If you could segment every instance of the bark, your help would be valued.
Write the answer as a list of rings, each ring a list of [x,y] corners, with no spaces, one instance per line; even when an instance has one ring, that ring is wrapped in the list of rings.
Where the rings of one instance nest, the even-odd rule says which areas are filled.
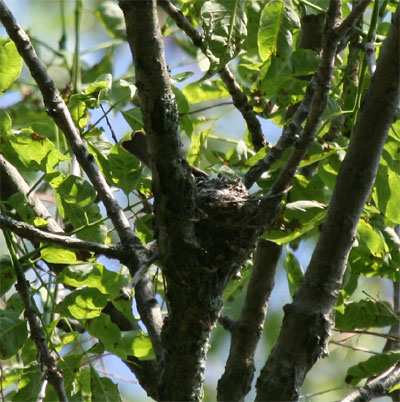
[[[388,131],[398,112],[400,90],[399,51],[399,8],[395,15],[387,38],[383,46],[376,71],[364,100],[350,145],[338,176],[337,182],[321,233],[303,281],[292,304],[285,306],[285,315],[281,332],[277,342],[257,382],[257,400],[297,400],[305,376],[317,359],[327,354],[327,342],[332,324],[332,309],[336,301],[341,284],[349,253],[352,247],[357,226],[364,205],[371,191]]]
[[[150,161],[153,177],[157,239],[161,264],[167,286],[166,291],[168,310],[168,316],[164,321],[161,340],[162,349],[158,391],[158,400],[202,400],[203,376],[210,333],[219,315],[222,304],[222,292],[229,280],[249,257],[254,246],[259,227],[254,228],[248,224],[248,216],[254,216],[259,201],[250,196],[240,182],[222,178],[213,179],[206,176],[192,176],[192,170],[182,154],[178,126],[178,114],[163,53],[163,45],[155,8],[155,0],[138,2],[124,1],[119,2],[125,16],[128,38],[134,61],[144,127],[148,140]]]
[[[217,401],[243,401],[245,396],[250,390],[255,370],[254,359],[256,348],[263,331],[266,316],[268,308],[270,295],[274,285],[276,268],[281,252],[281,247],[274,243],[260,239],[254,257],[254,266],[248,286],[245,301],[239,318],[236,322],[230,323],[231,343],[229,354],[224,373],[218,383]]]

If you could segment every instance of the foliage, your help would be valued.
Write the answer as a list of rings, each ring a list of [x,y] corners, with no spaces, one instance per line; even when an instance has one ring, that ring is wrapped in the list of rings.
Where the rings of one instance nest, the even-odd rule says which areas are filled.
[[[267,121],[281,128],[292,122],[293,113],[304,98],[312,76],[319,68],[322,57],[320,50],[299,48],[303,15],[316,15],[327,11],[326,1],[263,1],[180,0],[175,2],[194,27],[201,27],[205,36],[202,45],[197,47],[178,29],[175,20],[168,18],[162,28],[172,53],[177,49],[188,65],[175,66],[176,59],[169,61],[180,120],[181,137],[188,162],[216,179],[222,176],[232,178],[235,183],[267,155],[276,141],[266,132]],[[0,250],[0,294],[2,302],[0,325],[1,391],[6,400],[36,400],[41,397],[46,378],[32,338],[32,328],[26,325],[23,306],[16,290],[18,264],[22,267],[48,348],[57,355],[58,367],[62,370],[66,393],[70,400],[121,400],[120,392],[114,381],[100,373],[96,360],[109,354],[117,356],[129,366],[155,360],[157,353],[140,310],[138,316],[128,259],[121,258],[116,267],[91,248],[79,249],[61,242],[57,244],[10,234],[14,230],[1,226],[11,241]],[[46,68],[55,81],[69,109],[74,124],[87,145],[89,161],[94,162],[132,222],[137,238],[151,251],[162,229],[157,224],[151,169],[126,151],[123,142],[129,140],[130,132],[143,129],[142,101],[138,95],[133,68],[128,67],[121,74],[121,50],[126,38],[126,26],[123,13],[114,1],[87,1],[83,17],[76,1],[76,13],[73,17],[72,4],[61,2],[64,16],[60,25],[69,40],[75,37],[80,43],[74,48],[57,44],[44,32],[44,41],[33,30],[30,36]],[[17,169],[29,186],[28,192],[9,191],[3,186],[12,187],[2,175],[1,213],[39,229],[51,230],[48,222],[53,214],[58,224],[60,235],[115,248],[122,241],[97,186],[76,160],[76,152],[44,107],[38,86],[22,67],[22,59],[12,41],[4,34],[0,41],[0,102],[9,94],[13,96],[12,104],[0,110],[0,154]],[[344,133],[352,133],[364,93],[370,82],[370,72],[360,67],[356,72],[359,91],[347,91],[351,48],[346,44],[336,59],[327,104],[314,141],[303,158],[272,222],[260,234],[260,238],[286,247],[283,266],[291,296],[295,297],[304,275],[298,258],[316,238],[324,223],[338,174],[351,138],[339,131],[333,139],[327,135],[335,119],[345,119]],[[399,281],[400,234],[400,119],[392,124],[379,166],[373,189],[363,209],[335,311],[337,329],[349,331],[382,328],[383,332],[399,323],[389,302],[381,303],[359,293],[360,283],[387,278],[393,283]],[[270,144],[259,150],[253,148],[251,129],[233,130],[239,134],[232,136],[230,116],[241,117],[230,101],[232,92],[217,74],[228,64],[258,118]],[[399,360],[398,353],[385,351],[367,360],[352,355],[351,367],[340,381],[356,385],[363,379],[380,374]],[[229,281],[223,293],[224,315],[236,320],[254,267],[248,255],[241,273]],[[377,32],[378,50],[388,31],[388,15],[395,10],[395,2],[374,0],[369,7],[369,11],[383,3],[374,27],[366,12],[363,22],[354,33],[361,42],[368,31]],[[296,146],[294,140],[254,183],[251,197],[262,197],[269,193]],[[162,263],[155,257],[149,271],[157,296],[168,313]],[[229,335],[218,327],[212,340],[210,356],[220,352],[219,346]],[[34,192],[43,202],[50,199],[48,216],[40,216],[31,196]],[[46,385],[44,401],[57,399],[54,386]],[[342,1],[344,17],[349,14],[352,1]],[[93,48],[86,48],[82,35],[92,38]],[[82,16],[83,24],[71,29]],[[72,63],[73,58],[81,59],[80,64]],[[205,219],[200,213],[193,221]],[[386,301],[387,293],[378,292]],[[372,340],[368,348],[377,348]],[[308,392],[318,391],[306,385]],[[332,357],[327,364],[337,364]]]

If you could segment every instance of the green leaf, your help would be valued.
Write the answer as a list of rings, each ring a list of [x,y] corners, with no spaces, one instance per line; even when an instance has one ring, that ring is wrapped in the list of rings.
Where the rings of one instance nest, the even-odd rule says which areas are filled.
[[[302,278],[303,278],[304,274],[300,264],[294,254],[288,251],[284,262],[284,269],[286,270],[290,293],[293,299],[293,297],[299,285]]]
[[[0,256],[0,297],[2,297],[12,286],[16,281],[15,271],[14,270],[10,257],[7,255],[4,255]]]
[[[73,120],[75,124],[78,128],[82,129],[87,126],[88,116],[88,107],[83,98],[81,94],[75,94],[70,97],[68,104],[68,107],[70,111]]]
[[[360,242],[360,244],[366,246],[373,256],[381,257],[390,251],[386,243],[382,234],[377,231],[371,224],[363,219],[360,219],[357,229],[357,237]]]
[[[140,217],[135,220],[135,232],[143,243],[148,243],[153,240],[154,234],[153,230],[149,227],[149,224],[145,224],[154,218],[152,214],[149,214],[144,216]]]
[[[384,372],[388,369],[398,361],[400,360],[400,353],[393,352],[389,352],[373,356],[368,359],[367,360],[349,368],[346,375],[345,381],[350,384],[354,386],[358,384],[360,380],[365,378],[374,377],[379,375]]]
[[[138,130],[143,128],[143,124],[142,115],[140,109],[141,108],[135,108],[125,111],[121,111],[121,113],[126,121],[132,129],[134,131]]]
[[[284,1],[278,0],[272,0],[266,4],[261,15],[260,26],[258,34],[258,44],[259,54],[262,60],[265,61],[273,55],[275,55],[284,60],[287,60],[290,56],[292,52],[293,39],[292,34],[292,29],[300,27],[300,21],[296,12],[287,5]]]
[[[81,228],[77,233],[77,236],[82,239],[95,242],[105,242],[107,226],[102,222],[97,222],[102,218],[98,205],[94,203],[96,196],[96,192],[88,181],[80,177],[69,175],[55,188],[55,192],[58,209],[62,217],[72,223],[75,229]],[[83,228],[87,225],[95,222],[99,223]]]
[[[109,35],[113,38],[124,39],[125,41],[126,35],[126,30],[125,21],[123,13],[121,9],[115,2],[111,1],[102,1],[95,12],[95,14],[102,24],[106,30]]]
[[[18,392],[13,396],[12,401],[19,402],[36,402],[39,398],[39,394],[41,390],[43,382],[43,375],[38,364],[34,364],[24,369],[22,374],[18,383]]]
[[[58,264],[74,264],[78,261],[75,254],[72,250],[64,249],[60,246],[53,245],[55,246],[49,246],[41,249],[40,253],[42,259],[49,263]]]
[[[108,160],[110,168],[110,174],[114,185],[124,191],[128,196],[135,188],[136,190],[142,171],[142,167],[137,158],[133,157],[121,147],[121,142],[111,147]]]
[[[392,325],[397,323],[397,321],[382,305],[369,300],[361,300],[358,302],[353,302],[345,303],[345,307],[344,314],[336,311],[335,322],[337,328],[345,330],[352,330],[357,328],[382,327]],[[390,305],[387,306],[390,310]]]
[[[225,301],[232,302],[242,291],[249,281],[252,268],[252,264],[248,264],[245,268],[240,271],[241,279],[231,279],[223,293],[223,300]]]
[[[11,85],[19,76],[21,72],[22,68],[22,59],[18,52],[14,42],[8,39],[2,39],[0,42],[0,93],[6,91]]]
[[[82,401],[92,401],[91,380],[91,373],[92,367],[88,368],[89,367],[85,367],[76,373],[76,379],[80,386],[81,395],[83,396]]]
[[[121,332],[122,340],[122,344],[128,355],[132,355],[136,357],[140,360],[150,360],[155,358],[155,356],[152,345],[149,335],[140,331],[125,331]]]
[[[273,228],[261,236],[261,238],[272,241],[278,244],[285,244],[301,236],[314,228],[318,227],[323,220],[327,211],[326,205],[315,201],[302,200],[287,204],[283,212],[284,216],[279,224],[279,228]]]
[[[119,298],[120,289],[130,280],[125,276],[119,273],[107,270],[103,265],[98,263],[94,264],[86,263],[79,264],[65,267],[58,277],[57,282],[70,286],[77,287],[82,287],[86,286],[91,288],[95,288],[104,294],[109,295],[114,299]]]
[[[378,169],[375,185],[375,192],[373,193],[373,197],[380,211],[391,221],[400,225],[400,176],[398,162],[393,168],[381,164]],[[397,169],[394,167],[397,166]]]
[[[214,0],[212,1],[206,1],[201,8],[201,13],[203,28],[205,32],[205,39],[204,44],[208,50],[206,54],[210,61],[210,69],[209,74],[211,75],[220,69],[237,55],[240,50],[240,47],[247,33],[247,18],[243,0],[224,1],[222,0]]]
[[[293,71],[293,75],[298,76],[305,76],[310,75],[315,73],[319,66],[320,59],[315,51],[308,49],[298,49],[292,53],[290,61],[292,66]]]
[[[3,360],[7,359],[15,355],[23,345],[28,335],[26,321],[18,319],[19,314],[13,311],[6,309],[0,311],[0,358]]]
[[[90,376],[91,392],[92,396],[91,400],[98,402],[117,402],[121,401],[120,393],[117,385],[112,382],[109,378],[104,377],[100,377],[94,369],[90,366]]]
[[[95,337],[99,339],[104,346],[106,350],[112,353],[116,354],[122,358],[127,358],[127,352],[123,348],[121,344],[121,334],[119,329],[117,325],[112,322],[108,314],[101,313],[89,321],[86,326],[90,334]]]
[[[3,138],[8,136],[11,132],[12,122],[10,116],[4,111],[0,109],[0,138]]]
[[[30,129],[22,129],[19,133],[3,137],[3,141],[0,146],[2,152],[10,162],[16,165],[16,167],[24,170],[43,171],[47,171],[52,168],[61,161],[70,159],[56,150],[54,145],[51,141]]]
[[[198,82],[191,83],[185,86],[182,90],[183,95],[185,96],[189,104],[218,99],[227,98],[231,96],[220,78],[215,80],[209,80]]]
[[[107,305],[107,296],[103,294],[96,288],[88,288],[79,289],[74,291],[65,297],[63,301],[56,306],[55,312],[66,315],[73,318],[80,319],[89,319],[100,316],[102,309]]]

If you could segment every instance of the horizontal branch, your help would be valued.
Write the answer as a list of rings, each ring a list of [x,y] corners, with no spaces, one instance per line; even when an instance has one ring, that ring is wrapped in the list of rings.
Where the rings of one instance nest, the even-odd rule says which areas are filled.
[[[61,245],[65,248],[70,249],[82,250],[92,252],[123,261],[129,259],[129,254],[123,246],[107,245],[86,241],[69,236],[56,234],[41,230],[32,225],[16,220],[4,215],[0,215],[0,228],[4,229],[8,229],[19,236],[34,242],[38,242]]]

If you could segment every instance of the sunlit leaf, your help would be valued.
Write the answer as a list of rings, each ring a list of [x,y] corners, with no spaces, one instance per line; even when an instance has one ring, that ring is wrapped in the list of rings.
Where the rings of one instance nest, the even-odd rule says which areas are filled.
[[[273,229],[266,232],[261,236],[264,239],[272,241],[278,244],[282,244],[287,243],[301,236],[314,228],[317,228],[325,216],[327,211],[325,205],[315,201],[302,200],[287,204],[284,211],[284,215],[280,223],[281,227],[278,229]]]
[[[19,76],[21,72],[22,68],[22,59],[18,52],[14,42],[8,39],[1,39],[0,42],[0,93],[6,91],[11,85]]]
[[[128,355],[132,355],[136,357],[140,360],[150,360],[155,358],[155,357],[151,341],[149,335],[140,331],[126,331],[121,333],[122,337],[122,343],[125,349],[128,353]]]
[[[363,219],[360,219],[357,229],[357,236],[361,244],[366,246],[370,251],[372,255],[377,256],[381,256],[389,251],[389,250],[381,233],[369,223]]]
[[[107,303],[107,296],[103,294],[98,290],[94,288],[90,288],[86,287],[86,288],[76,290],[65,297],[63,301],[56,306],[55,311],[61,314],[64,314],[70,317],[78,319],[91,319],[100,315],[102,310]]]
[[[73,264],[77,262],[76,256],[74,252],[70,250],[61,248],[60,246],[49,246],[42,249],[41,252],[41,258],[47,262],[57,264]]]
[[[186,98],[189,103],[197,103],[210,100],[226,98],[231,97],[228,91],[220,78],[215,80],[208,80],[199,82],[191,83],[187,85],[183,88],[182,92]]]
[[[292,29],[300,27],[300,21],[296,12],[288,6],[286,2],[278,0],[274,0],[267,3],[263,10],[261,15],[260,26],[258,34],[258,44],[259,54],[262,60],[266,60],[274,55],[286,60],[291,56],[293,42],[292,33]]]
[[[66,285],[76,287],[82,287],[87,286],[91,288],[95,288],[104,294],[110,295],[113,299],[119,297],[120,289],[128,282],[128,278],[116,272],[111,271],[107,269],[101,264],[82,263],[66,267],[60,274],[57,279],[57,281]]]
[[[18,392],[13,396],[12,400],[19,402],[33,402],[39,400],[39,394],[41,390],[43,382],[43,374],[40,368],[39,364],[34,364],[24,368],[18,384]]]

